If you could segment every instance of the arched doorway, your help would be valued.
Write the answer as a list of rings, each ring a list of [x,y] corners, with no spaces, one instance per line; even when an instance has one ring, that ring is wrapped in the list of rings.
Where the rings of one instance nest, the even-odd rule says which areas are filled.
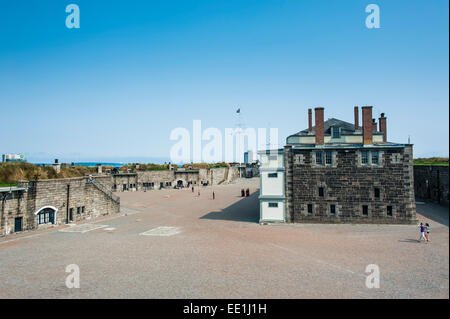
[[[37,221],[37,225],[45,224],[50,223],[55,224],[56,222],[56,217],[58,209],[52,206],[45,206],[35,212],[36,217]]]
[[[184,178],[176,178],[172,184],[175,185],[176,185],[177,188],[182,188],[187,186],[187,182],[186,181]]]

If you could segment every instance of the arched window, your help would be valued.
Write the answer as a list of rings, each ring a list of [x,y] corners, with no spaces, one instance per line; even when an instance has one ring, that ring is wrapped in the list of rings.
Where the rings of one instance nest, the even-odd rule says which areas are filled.
[[[53,207],[48,206],[41,208],[38,212],[34,213],[36,214],[37,221],[37,225],[50,223],[55,224],[57,209]]]

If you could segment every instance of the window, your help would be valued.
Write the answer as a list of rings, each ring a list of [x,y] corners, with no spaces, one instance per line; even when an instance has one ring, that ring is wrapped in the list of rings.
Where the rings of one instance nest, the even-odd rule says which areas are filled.
[[[274,161],[278,160],[278,156],[276,155],[269,155],[268,157],[269,161]]]
[[[277,173],[269,173],[268,176],[270,178],[277,178]]]
[[[325,162],[327,165],[331,165],[332,163],[332,152],[330,151],[326,151],[325,154]]]
[[[393,207],[391,206],[387,206],[387,216],[393,216]]]
[[[368,205],[363,205],[362,207],[363,211],[363,215],[366,216],[368,216]]]
[[[49,222],[54,223],[54,210],[50,208],[46,208],[42,210],[37,214],[37,220],[38,224],[44,224]]]
[[[374,196],[376,199],[380,199],[380,190],[379,188],[375,188],[374,191]]]
[[[332,138],[340,138],[340,128],[338,127],[333,126],[331,129],[332,133]]]
[[[324,197],[324,188],[323,187],[319,187],[319,197]]]
[[[331,206],[330,204],[330,214],[335,215],[336,213],[336,205],[332,204]]]
[[[77,214],[80,214],[81,210],[81,207],[77,207]]]
[[[278,203],[269,203],[269,207],[272,208],[277,208],[278,207]]]
[[[399,161],[399,155],[398,154],[394,154],[393,161],[393,162],[398,163]]]
[[[379,165],[379,152],[377,151],[372,151],[372,164],[377,165]]]
[[[361,162],[363,165],[367,165],[368,163],[368,152],[366,151],[362,151],[361,154]]]
[[[308,204],[307,207],[308,214],[313,214],[313,205],[312,204]]]
[[[316,152],[316,164],[322,165],[323,163],[323,153],[321,152]]]
[[[81,213],[84,214],[85,210],[85,206],[82,206],[81,209]]]

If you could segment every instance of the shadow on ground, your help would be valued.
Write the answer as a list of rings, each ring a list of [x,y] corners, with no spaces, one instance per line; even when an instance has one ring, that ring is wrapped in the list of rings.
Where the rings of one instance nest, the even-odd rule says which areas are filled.
[[[404,242],[413,243],[417,243],[415,244],[419,243],[419,240],[415,239],[407,239],[403,240],[398,240],[398,242]]]
[[[449,208],[435,203],[424,203],[422,204],[416,204],[416,209],[417,213],[418,213],[429,219],[446,226],[448,227],[449,225]]]
[[[201,219],[222,220],[235,221],[257,223],[259,222],[259,190],[253,193],[248,197],[243,198],[237,202],[231,205],[220,211],[211,212],[199,218]]]

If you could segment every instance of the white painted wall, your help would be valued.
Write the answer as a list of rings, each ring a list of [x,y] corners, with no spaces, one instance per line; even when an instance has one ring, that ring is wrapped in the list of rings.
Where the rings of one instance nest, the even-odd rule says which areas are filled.
[[[284,167],[284,155],[275,153],[274,155],[262,154],[260,156],[261,162],[260,167],[263,168],[280,168]]]
[[[284,185],[284,172],[282,171],[262,171],[261,173],[260,171],[261,185],[261,190],[260,194],[263,196],[269,196],[271,195],[282,196],[284,192],[283,193]],[[268,177],[268,175],[276,172],[277,176],[276,178],[272,177]]]
[[[284,222],[284,203],[285,202],[281,201],[262,200],[261,203],[261,221],[277,221]],[[269,207],[269,203],[277,203],[279,207]]]

